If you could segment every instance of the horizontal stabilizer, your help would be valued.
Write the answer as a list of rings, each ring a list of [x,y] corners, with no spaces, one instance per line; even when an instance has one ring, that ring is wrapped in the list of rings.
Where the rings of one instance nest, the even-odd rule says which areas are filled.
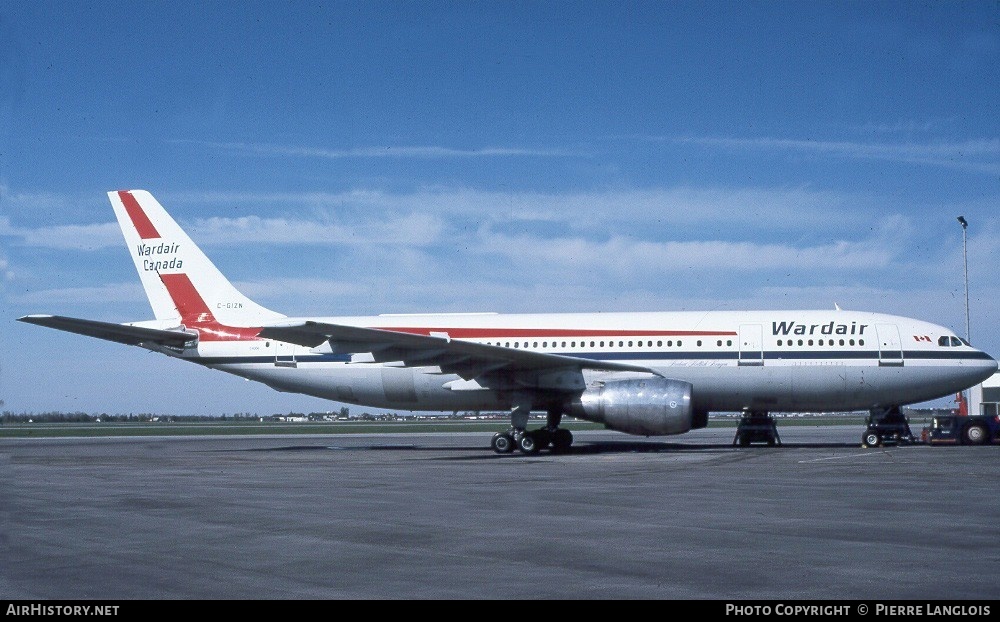
[[[197,339],[197,335],[181,331],[164,330],[52,315],[28,315],[17,319],[20,321],[129,345],[156,344],[180,348],[187,343]]]

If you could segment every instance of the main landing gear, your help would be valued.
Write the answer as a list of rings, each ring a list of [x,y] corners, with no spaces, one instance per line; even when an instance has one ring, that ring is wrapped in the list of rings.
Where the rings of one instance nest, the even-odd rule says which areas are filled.
[[[506,431],[495,434],[492,439],[491,446],[494,451],[499,454],[512,453],[515,448],[528,455],[535,454],[543,449],[550,448],[552,452],[559,452],[568,450],[573,441],[572,433],[568,430],[558,427],[562,416],[562,410],[558,408],[553,408],[548,411],[546,426],[540,429],[530,431],[526,429],[530,406],[519,405],[514,407],[511,412],[512,426]]]
[[[888,407],[870,410],[870,414],[866,419],[866,429],[862,437],[861,447],[866,448],[872,448],[887,445],[906,445],[914,443],[914,438],[905,416],[897,405]]]
[[[775,419],[768,412],[745,410],[738,423],[732,446],[748,447],[753,443],[765,443],[770,446],[781,445],[781,440],[777,430]]]

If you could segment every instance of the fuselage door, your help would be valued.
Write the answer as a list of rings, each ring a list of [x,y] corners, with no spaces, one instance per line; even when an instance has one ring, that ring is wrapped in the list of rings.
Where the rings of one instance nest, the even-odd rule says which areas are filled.
[[[879,342],[879,366],[901,366],[904,364],[900,336],[897,325],[893,324],[876,324],[876,330]]]
[[[298,346],[294,344],[279,341],[275,341],[275,360],[274,365],[278,367],[297,367],[296,351],[298,350]]]
[[[763,365],[763,349],[762,326],[758,324],[742,324],[740,327],[740,346],[738,364],[741,366],[759,366]]]

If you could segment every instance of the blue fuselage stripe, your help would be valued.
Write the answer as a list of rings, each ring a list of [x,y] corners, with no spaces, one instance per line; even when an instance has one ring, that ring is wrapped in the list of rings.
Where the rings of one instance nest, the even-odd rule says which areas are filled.
[[[592,352],[552,352],[557,355],[597,361],[717,361],[760,360],[759,350],[740,353],[736,351],[706,352],[679,350],[674,351]],[[769,361],[794,360],[876,360],[880,358],[878,351],[827,350],[819,351],[771,350],[763,352],[763,359]],[[935,351],[918,350],[901,352],[903,360],[989,360],[991,356],[979,351]],[[232,356],[190,357],[192,361],[207,365],[236,364],[274,364],[276,358],[272,356]],[[351,357],[347,354],[303,354],[293,357],[282,357],[278,359],[303,363],[349,362]],[[899,350],[884,353],[881,358],[899,359]]]

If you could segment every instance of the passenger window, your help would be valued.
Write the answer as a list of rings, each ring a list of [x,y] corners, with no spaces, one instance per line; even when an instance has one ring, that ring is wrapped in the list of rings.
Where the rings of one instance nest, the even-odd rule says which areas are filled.
[[[863,339],[859,339],[858,342],[859,346],[865,346],[864,341]]]
[[[663,341],[659,340],[657,342],[657,347],[662,347],[662,342]]]

